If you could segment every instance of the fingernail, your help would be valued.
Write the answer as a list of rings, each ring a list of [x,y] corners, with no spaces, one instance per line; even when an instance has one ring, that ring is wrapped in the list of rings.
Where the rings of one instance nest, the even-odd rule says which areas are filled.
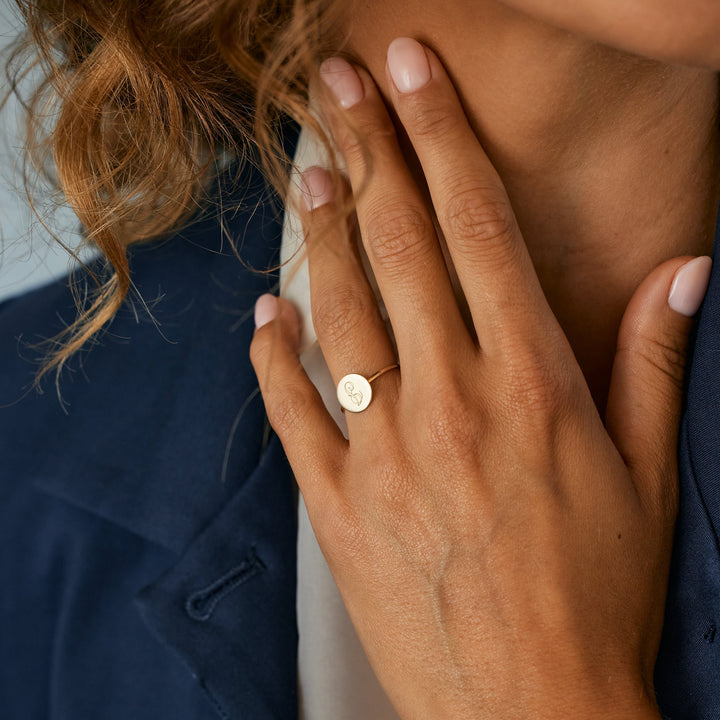
[[[431,71],[427,56],[423,47],[415,40],[411,38],[397,38],[389,46],[387,56],[387,63],[394,83],[399,92],[404,93],[414,92],[427,84],[431,78]]]
[[[668,299],[668,305],[677,312],[691,318],[698,310],[705,296],[709,282],[713,260],[707,256],[701,256],[686,263],[675,274]]]
[[[276,318],[278,313],[278,298],[271,294],[263,294],[256,301],[254,313],[255,325],[258,329]]]
[[[302,173],[301,180],[301,188],[305,205],[308,211],[312,211],[331,201],[333,197],[334,187],[330,173],[321,167],[313,166]]]
[[[353,106],[363,99],[365,93],[360,77],[352,66],[345,59],[338,57],[332,57],[322,63],[319,70],[321,78],[333,93],[342,107],[347,109]]]

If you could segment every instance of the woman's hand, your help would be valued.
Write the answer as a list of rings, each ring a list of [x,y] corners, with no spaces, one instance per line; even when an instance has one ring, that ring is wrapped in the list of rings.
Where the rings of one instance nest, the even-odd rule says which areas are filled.
[[[324,77],[345,109],[327,108],[333,133],[345,158],[353,190],[364,186],[369,160],[373,171],[357,202],[358,226],[395,333],[400,367],[377,378],[368,410],[346,414],[349,440],[345,440],[298,362],[298,322],[290,303],[265,296],[258,305],[259,324],[251,350],[270,421],[282,440],[302,491],[317,536],[377,676],[403,718],[655,718],[652,673],[660,635],[676,503],[676,437],[687,332],[708,281],[709,259],[675,259],[659,267],[636,292],[623,320],[609,399],[607,425],[603,425],[568,343],[544,297],[501,182],[468,125],[453,88],[436,56],[412,40],[400,39],[391,45],[392,102],[421,162],[438,220],[469,306],[474,332],[468,330],[456,301],[431,215],[402,157],[389,116],[369,75],[335,58],[324,65]],[[306,220],[314,326],[334,381],[353,371],[366,376],[395,362],[395,351],[362,268],[353,235],[354,221],[341,230],[332,227],[338,201],[327,173],[315,167],[303,176],[309,209]],[[367,141],[365,148],[341,117],[344,113]]]
[[[679,62],[720,70],[720,4],[715,0],[501,0],[504,4],[555,25],[598,41],[636,54],[669,62]]]

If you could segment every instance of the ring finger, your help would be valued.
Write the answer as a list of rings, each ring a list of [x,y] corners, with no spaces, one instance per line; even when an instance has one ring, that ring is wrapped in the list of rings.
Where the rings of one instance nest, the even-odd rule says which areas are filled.
[[[378,302],[367,279],[360,256],[353,218],[338,223],[338,210],[350,197],[350,189],[344,181],[339,181],[336,188],[331,174],[322,168],[313,167],[303,172],[302,187],[307,212],[302,216],[307,247],[313,323],[322,351],[335,384],[345,376],[352,373],[368,378],[378,371],[395,363],[395,351],[379,309]],[[368,400],[367,387],[357,380],[349,380],[344,404],[347,409],[363,408]],[[385,389],[382,394],[385,401],[393,401],[397,391],[389,392]],[[390,375],[381,382],[390,386]],[[337,193],[339,201],[333,201]]]

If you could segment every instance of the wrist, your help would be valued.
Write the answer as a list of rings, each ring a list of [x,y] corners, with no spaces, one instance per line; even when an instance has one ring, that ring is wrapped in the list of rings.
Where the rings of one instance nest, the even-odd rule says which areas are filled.
[[[574,667],[564,665],[561,660],[553,663],[544,663],[541,672],[526,671],[520,678],[516,675],[513,701],[505,713],[481,713],[474,716],[472,720],[498,719],[499,715],[506,720],[556,720],[560,718],[571,718],[579,720],[663,720],[656,701],[652,684],[645,681],[641,673],[619,673],[619,663],[610,662],[584,663]],[[506,693],[506,698],[513,697]]]
[[[597,687],[583,699],[578,698],[576,703],[568,695],[567,702],[560,702],[561,707],[548,712],[547,705],[543,712],[531,713],[527,715],[528,720],[534,720],[564,717],[586,720],[662,720],[653,692],[641,681],[622,683],[616,681],[609,675],[605,687]]]

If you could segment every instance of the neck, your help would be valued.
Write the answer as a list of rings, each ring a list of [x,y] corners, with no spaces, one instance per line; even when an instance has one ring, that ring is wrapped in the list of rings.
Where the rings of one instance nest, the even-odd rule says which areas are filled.
[[[348,40],[344,48],[368,67],[382,90],[386,90],[385,52],[392,39],[405,34],[428,44],[442,59],[459,92],[471,124],[504,181],[547,298],[570,341],[599,407],[604,407],[619,323],[631,294],[652,268],[669,257],[710,252],[719,197],[716,173],[718,78],[709,71],[661,64],[598,45],[553,28],[491,0],[447,0],[441,4],[421,0],[366,0],[350,4],[344,23]]]

